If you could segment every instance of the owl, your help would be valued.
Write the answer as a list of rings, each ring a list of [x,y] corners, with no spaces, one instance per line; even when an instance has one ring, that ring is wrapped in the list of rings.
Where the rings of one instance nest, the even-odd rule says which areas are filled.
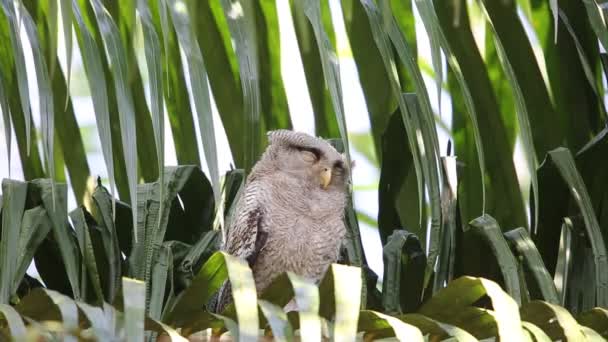
[[[321,280],[330,264],[336,262],[346,230],[343,217],[346,202],[350,168],[344,156],[339,153],[325,140],[303,133],[286,130],[268,132],[269,145],[250,173],[237,203],[228,227],[222,249],[228,253],[246,260],[252,270],[257,292],[261,293],[278,276],[286,272],[292,272],[317,283]],[[218,295],[215,311],[220,312],[231,300],[230,283],[225,283]]]

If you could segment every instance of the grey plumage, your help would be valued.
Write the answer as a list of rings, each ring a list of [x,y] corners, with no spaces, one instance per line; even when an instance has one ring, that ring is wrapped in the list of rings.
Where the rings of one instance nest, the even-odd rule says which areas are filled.
[[[276,277],[285,272],[292,272],[316,282],[320,281],[330,264],[338,259],[340,246],[346,231],[343,219],[349,168],[344,157],[335,150],[327,141],[302,133],[285,130],[279,130],[268,133],[269,145],[249,175],[230,221],[222,249],[228,253],[246,260],[252,269],[258,294],[262,292]],[[215,311],[220,312],[231,300],[231,288],[227,282],[220,291]]]

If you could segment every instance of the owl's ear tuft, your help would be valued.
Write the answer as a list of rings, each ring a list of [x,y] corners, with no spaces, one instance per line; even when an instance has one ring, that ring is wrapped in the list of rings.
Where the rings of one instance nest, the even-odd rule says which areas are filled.
[[[268,145],[276,144],[280,139],[281,141],[281,135],[283,135],[283,130],[275,130],[267,132]]]

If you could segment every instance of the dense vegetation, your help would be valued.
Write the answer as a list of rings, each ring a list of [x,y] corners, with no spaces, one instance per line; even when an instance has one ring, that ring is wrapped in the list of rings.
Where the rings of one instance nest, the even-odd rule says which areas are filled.
[[[293,127],[281,73],[278,14],[275,0],[72,0],[0,0],[0,107],[8,151],[17,148],[24,179],[2,181],[0,260],[0,337],[21,340],[84,338],[106,341],[166,338],[178,340],[202,331],[217,334],[227,331],[243,340],[255,340],[262,334],[289,341],[296,333],[305,341],[392,337],[410,341],[455,339],[469,341],[497,337],[502,341],[601,340],[608,338],[608,134],[605,105],[606,77],[608,31],[601,1],[513,0],[341,0],[341,11],[371,123],[371,139],[349,136],[346,123],[334,26],[327,1],[291,0],[290,10],[314,114],[316,135],[332,138],[337,147],[352,146],[376,162],[380,170],[377,227],[383,244],[384,274],[381,285],[365,259],[358,227],[358,216],[351,203],[345,213],[348,230],[340,264],[334,264],[318,287],[291,273],[281,277],[256,299],[251,272],[243,261],[217,251],[221,233],[244,178],[263,149],[267,130]],[[57,54],[65,52],[68,67],[76,49],[82,57],[108,178],[104,185],[88,164],[82,131],[76,119],[70,94],[71,68],[63,68]],[[220,175],[217,142],[212,116],[212,99],[217,107],[236,169]],[[204,307],[227,277],[233,284],[235,304],[220,314],[209,313]],[[435,111],[423,77],[431,75],[436,92],[448,94],[452,105],[451,124]],[[430,39],[431,64],[418,59],[414,8]],[[178,166],[164,166],[165,124],[171,128]],[[25,52],[31,46],[35,75],[28,80]],[[300,311],[285,314],[281,309],[295,294]],[[437,129],[447,129],[451,140],[447,148],[439,144]],[[25,272],[33,260],[44,284]],[[78,207],[67,211],[68,190],[74,193]],[[514,163],[513,153],[520,143],[525,162]],[[144,57],[138,60],[136,37],[143,37]],[[29,97],[33,87],[39,96]]]

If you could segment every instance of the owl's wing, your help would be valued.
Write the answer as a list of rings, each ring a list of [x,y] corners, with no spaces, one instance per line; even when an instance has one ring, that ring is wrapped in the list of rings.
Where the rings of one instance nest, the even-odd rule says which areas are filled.
[[[262,192],[263,190],[261,186],[256,180],[247,184],[243,194],[239,199],[236,206],[233,217],[228,229],[227,236],[222,249],[232,255],[246,260],[251,268],[254,265],[257,257],[266,242],[267,235],[262,226],[263,216],[264,212],[261,205]],[[231,301],[232,295],[231,282],[225,281],[216,298],[212,301],[211,306],[216,313],[221,313],[224,309]]]
[[[246,260],[252,267],[260,251],[265,245],[267,234],[262,225],[264,213],[261,203],[263,195],[263,188],[258,181],[253,181],[246,185],[244,192],[238,201],[236,210],[228,231],[225,243],[223,249],[230,254]]]

